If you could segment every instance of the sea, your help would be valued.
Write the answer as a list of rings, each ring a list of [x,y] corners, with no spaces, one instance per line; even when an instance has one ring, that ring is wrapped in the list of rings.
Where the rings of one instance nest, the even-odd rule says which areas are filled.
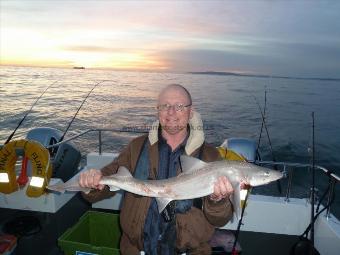
[[[166,85],[176,83],[185,86],[192,94],[193,106],[201,115],[204,122],[205,133],[207,142],[217,146],[221,145],[225,139],[239,137],[254,139],[259,145],[262,160],[270,160],[307,163],[311,163],[314,148],[314,164],[323,166],[340,176],[340,80],[304,79],[203,74],[123,71],[105,70],[0,66],[0,144],[3,144],[27,112],[27,117],[18,129],[13,139],[24,138],[29,130],[38,127],[52,127],[64,132],[79,109],[79,111],[65,136],[66,139],[90,129],[104,129],[127,130],[132,132],[107,131],[102,133],[103,152],[120,152],[131,139],[139,134],[133,131],[145,130],[157,118],[156,99],[159,92]],[[292,192],[304,197],[310,189],[312,172],[310,169],[298,169],[293,175],[293,184]],[[84,165],[87,152],[98,151],[98,134],[91,132],[73,141],[82,153]],[[317,172],[316,181],[319,198],[326,189],[329,178]],[[335,200],[332,206],[332,212],[340,219],[340,187],[337,183],[335,190]],[[278,192],[276,183],[269,186],[273,193]],[[99,81],[100,83],[85,100],[90,91]],[[286,182],[282,181],[282,188],[285,195]],[[36,102],[39,97],[48,86],[50,86],[43,96]],[[261,129],[263,121],[265,127]],[[35,102],[34,108],[30,109]]]

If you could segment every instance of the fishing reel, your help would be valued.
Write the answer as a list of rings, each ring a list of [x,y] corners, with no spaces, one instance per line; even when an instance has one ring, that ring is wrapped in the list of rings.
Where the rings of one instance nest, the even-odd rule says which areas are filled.
[[[62,143],[57,146],[52,146],[58,143],[62,136],[62,132],[53,128],[41,127],[30,130],[27,135],[27,139],[34,140],[39,142],[43,145],[48,148],[50,154],[53,167],[52,177],[61,179],[65,182],[75,175],[78,169],[79,163],[81,158],[81,154],[80,152],[73,143],[69,142]],[[28,165],[28,172],[30,169]]]

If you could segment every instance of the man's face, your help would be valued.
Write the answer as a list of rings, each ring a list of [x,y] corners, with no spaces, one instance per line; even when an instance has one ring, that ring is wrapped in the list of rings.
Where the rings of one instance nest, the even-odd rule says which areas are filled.
[[[158,104],[159,108],[158,113],[159,120],[163,130],[169,134],[172,135],[176,134],[186,128],[190,118],[192,109],[190,105],[189,107],[190,102],[185,92],[180,89],[171,88],[162,92],[159,97]],[[176,111],[176,105],[179,106],[187,106],[188,107],[182,107],[182,110]],[[166,105],[168,107],[163,107]]]

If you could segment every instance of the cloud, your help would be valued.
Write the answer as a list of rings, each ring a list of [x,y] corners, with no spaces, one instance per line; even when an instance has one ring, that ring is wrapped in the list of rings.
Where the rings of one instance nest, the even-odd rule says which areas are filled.
[[[108,53],[121,52],[131,53],[142,52],[146,54],[155,52],[155,50],[145,48],[127,47],[110,47],[91,45],[70,45],[68,46],[63,46],[60,48],[61,50],[78,52],[95,53]]]
[[[338,16],[340,9],[340,1],[292,1],[288,3],[284,1],[111,1],[37,1],[2,1],[0,18],[1,34],[2,54],[6,56],[14,53],[18,55],[23,46],[19,45],[15,31],[26,31],[24,50],[32,55],[66,56],[72,59],[76,58],[89,64],[96,59],[96,66],[100,65],[101,59],[105,59],[105,66],[112,62],[102,57],[108,55],[117,64],[121,55],[125,58],[124,63],[132,63],[131,59],[139,59],[140,63],[147,61],[155,61],[168,70],[182,71],[240,69],[263,73],[274,73],[280,75],[316,75],[339,76],[339,66],[340,24]]]
[[[204,49],[182,49],[170,51],[158,52],[162,59],[168,65],[170,69],[188,71],[218,71],[241,70],[252,73],[272,75],[279,75],[303,77],[329,77],[340,78],[339,69],[340,71],[340,46],[328,45],[330,46],[323,46],[315,44],[299,43],[279,43],[273,44],[259,43],[251,46],[243,51],[214,50]]]
[[[169,51],[163,52],[159,52],[159,54],[162,58],[168,65],[170,69],[187,71],[227,71],[231,69],[243,69],[247,71],[254,71],[254,64],[260,61],[261,63],[270,62],[269,59],[264,57],[233,52],[229,51],[214,50],[200,49],[183,49],[179,50]]]
[[[117,48],[113,48],[97,46],[89,46],[91,45],[85,46],[80,45],[78,46],[70,46],[62,47],[62,50],[70,51],[81,52],[104,52],[104,53],[106,52],[121,51],[126,49]]]

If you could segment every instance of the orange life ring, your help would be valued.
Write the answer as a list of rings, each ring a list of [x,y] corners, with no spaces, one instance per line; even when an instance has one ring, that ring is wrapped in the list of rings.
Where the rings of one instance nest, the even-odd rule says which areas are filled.
[[[48,150],[44,146],[37,142],[23,139],[19,140],[15,140],[10,142],[0,149],[0,192],[2,193],[9,194],[13,192],[18,190],[18,184],[16,180],[15,164],[17,159],[16,149],[23,149],[26,157],[31,160],[32,166],[32,176],[26,191],[26,195],[30,197],[38,197],[43,194],[52,174],[52,165],[50,160],[50,156]]]

